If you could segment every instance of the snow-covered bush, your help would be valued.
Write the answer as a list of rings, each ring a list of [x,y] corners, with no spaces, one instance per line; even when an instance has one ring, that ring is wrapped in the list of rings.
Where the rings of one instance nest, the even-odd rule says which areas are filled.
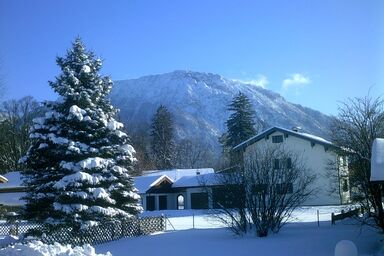
[[[90,245],[85,245],[81,247],[79,246],[73,247],[70,245],[62,245],[58,243],[54,243],[53,245],[45,244],[40,241],[34,241],[24,244],[18,243],[14,245],[4,248],[0,250],[0,255],[15,256],[113,256],[109,252],[105,254],[96,254],[95,249]]]

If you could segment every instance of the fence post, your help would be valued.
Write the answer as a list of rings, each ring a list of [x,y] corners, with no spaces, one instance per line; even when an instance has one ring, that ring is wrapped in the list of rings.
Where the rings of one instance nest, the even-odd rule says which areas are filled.
[[[319,217],[319,210],[317,210],[317,218],[318,228],[320,226]]]
[[[195,229],[195,216],[193,211],[193,229]]]
[[[164,229],[165,232],[167,229],[167,223],[165,215],[163,213],[161,214],[162,220],[163,225],[162,225]]]
[[[334,218],[334,214],[332,211],[331,216],[331,224],[334,225],[335,223]]]

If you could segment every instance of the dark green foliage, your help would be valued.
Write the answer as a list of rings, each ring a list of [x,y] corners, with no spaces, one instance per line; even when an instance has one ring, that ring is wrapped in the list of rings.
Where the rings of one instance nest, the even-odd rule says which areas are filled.
[[[250,101],[246,95],[240,92],[239,93],[228,106],[228,110],[233,112],[230,116],[226,123],[227,127],[227,138],[225,144],[228,147],[233,147],[239,144],[253,136],[256,135],[255,123],[254,120],[255,112],[252,107]]]
[[[232,112],[228,120],[226,121],[227,131],[219,140],[223,147],[223,153],[225,158],[229,158],[230,162],[230,166],[235,166],[240,164],[241,160],[241,155],[237,152],[232,151],[232,148],[248,139],[257,134],[257,131],[255,127],[255,112],[253,109],[250,101],[246,95],[240,92],[233,98],[227,109]]]
[[[157,168],[162,169],[169,169],[173,167],[174,157],[174,151],[173,128],[173,121],[171,117],[171,113],[167,109],[166,107],[161,105],[157,110],[153,118],[151,128],[151,138],[152,136],[151,146],[155,164]]]
[[[109,77],[103,77],[98,74],[102,64],[100,59],[95,58],[94,53],[86,51],[81,40],[77,39],[64,58],[58,57],[57,62],[62,72],[50,85],[60,96],[58,101],[45,103],[48,110],[44,117],[35,119],[35,124],[31,132],[32,145],[23,160],[29,169],[23,173],[26,178],[25,183],[29,190],[26,197],[27,203],[24,217],[49,224],[70,226],[75,229],[89,225],[96,225],[100,222],[130,217],[140,212],[141,208],[138,201],[139,197],[133,187],[133,180],[129,175],[132,171],[134,160],[134,150],[130,143],[128,136],[122,131],[123,125],[115,120],[116,111],[110,103],[108,95],[112,87],[112,82]]]

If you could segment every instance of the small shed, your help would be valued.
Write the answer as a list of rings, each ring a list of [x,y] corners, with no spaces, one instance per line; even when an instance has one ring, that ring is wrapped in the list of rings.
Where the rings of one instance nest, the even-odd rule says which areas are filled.
[[[384,139],[382,138],[376,138],[373,143],[372,145],[371,166],[371,175],[370,180],[371,182],[380,183],[384,183]]]

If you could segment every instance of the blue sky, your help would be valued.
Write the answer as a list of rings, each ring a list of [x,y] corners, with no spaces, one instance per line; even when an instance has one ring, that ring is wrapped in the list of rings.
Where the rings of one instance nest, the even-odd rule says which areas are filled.
[[[60,72],[55,62],[55,56],[63,56],[76,36],[80,36],[88,47],[104,59],[103,74],[109,74],[115,80],[135,78],[145,75],[163,73],[181,69],[217,73],[227,78],[248,81],[280,93],[288,100],[330,114],[337,114],[337,104],[349,97],[374,96],[384,95],[384,16],[384,1],[376,0],[323,0],[319,1],[301,0],[284,1],[272,0],[259,1],[193,0],[114,1],[66,0],[0,0],[0,75],[7,88],[5,98],[20,98],[29,94],[39,100],[57,98],[47,83]]]

